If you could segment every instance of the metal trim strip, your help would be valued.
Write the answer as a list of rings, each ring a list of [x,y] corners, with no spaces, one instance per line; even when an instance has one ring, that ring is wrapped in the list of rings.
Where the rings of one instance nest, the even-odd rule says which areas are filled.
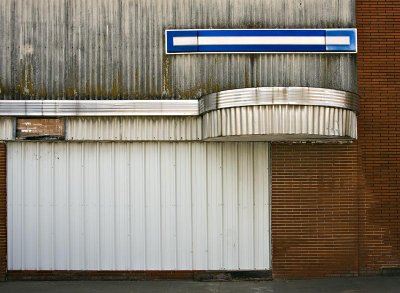
[[[2,100],[0,103],[0,115],[7,116],[35,116],[39,117],[44,116],[50,117],[55,116],[142,116],[195,116],[199,115],[198,104],[198,100],[131,100],[127,101],[117,100],[75,100],[71,101],[63,100]]]
[[[322,106],[348,109],[357,112],[359,111],[359,97],[357,94],[343,91],[321,88],[297,87],[261,87],[257,88],[249,88],[229,90],[219,92],[207,95],[202,97],[199,102],[199,111],[201,115],[210,111],[226,108],[263,105],[293,105],[316,106]]]
[[[215,110],[226,108],[249,106],[268,105],[290,105],[321,106],[343,108],[358,112],[359,108],[359,96],[354,93],[330,89],[320,88],[298,87],[261,87],[257,88],[249,88],[229,90],[214,93],[204,96],[198,100],[131,100],[127,101],[119,100],[42,100],[0,100],[0,115],[4,116],[45,117],[82,116],[197,116]]]

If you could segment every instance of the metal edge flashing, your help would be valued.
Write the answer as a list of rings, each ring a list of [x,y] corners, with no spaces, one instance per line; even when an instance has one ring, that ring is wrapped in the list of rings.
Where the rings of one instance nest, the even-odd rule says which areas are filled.
[[[199,102],[199,112],[202,114],[215,110],[227,108],[249,106],[272,105],[290,105],[319,106],[332,107],[348,109],[358,113],[359,109],[359,97],[357,94],[344,91],[322,88],[300,87],[260,87],[256,88],[248,88],[229,90],[219,92],[207,95],[201,98]]]
[[[45,117],[82,116],[198,116],[198,100],[105,100],[2,100],[0,103],[0,116]]]
[[[198,100],[131,100],[127,101],[123,100],[54,100],[0,100],[0,116],[47,117],[80,116],[197,116],[213,110],[235,107],[266,105],[289,105],[322,106],[349,109],[358,113],[359,109],[359,97],[357,94],[343,91],[323,88],[301,87],[259,87],[255,88],[247,88],[228,90],[210,94],[203,97]]]
[[[66,140],[82,140],[152,141],[165,140],[170,141],[197,140],[266,141],[305,141],[323,139],[353,140],[357,138],[357,115],[359,108],[359,98],[357,94],[333,89],[302,87],[259,87],[228,90],[204,96],[198,100],[132,100],[128,101],[114,100],[91,101],[85,100],[66,101],[50,100],[22,100],[16,101],[4,100],[0,101],[0,122],[3,121],[3,129],[0,133],[0,140],[15,140],[14,117],[66,117]]]

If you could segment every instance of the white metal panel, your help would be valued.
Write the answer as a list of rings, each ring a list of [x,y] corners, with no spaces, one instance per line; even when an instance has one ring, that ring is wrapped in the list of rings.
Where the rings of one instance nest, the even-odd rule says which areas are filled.
[[[115,143],[114,145],[115,157],[114,155],[115,163],[114,167],[115,169],[115,236],[115,260],[114,269],[121,270],[128,270],[130,267],[130,213],[130,186],[129,173],[130,175],[129,161],[127,158],[129,154],[129,144],[123,144]]]
[[[69,240],[69,233],[65,233],[70,230],[70,210],[69,206],[70,202],[70,186],[69,165],[67,160],[69,149],[67,144],[54,144],[53,171],[54,177],[54,187],[53,191],[54,203],[54,218],[53,223],[54,243],[54,247],[57,248],[57,252],[54,257],[53,269],[57,270],[62,269],[69,268],[69,260],[70,258],[69,253],[70,249]],[[57,227],[65,227],[65,231],[54,229]]]
[[[67,152],[62,154],[66,157],[68,171],[67,180],[69,202],[69,228],[67,231],[65,227],[61,226],[69,236],[69,270],[78,270],[84,268],[84,260],[85,252],[84,254],[85,232],[84,227],[85,221],[84,216],[84,212],[86,208],[84,205],[84,191],[83,187],[84,179],[84,158],[83,156],[84,144],[66,144],[67,148]],[[26,144],[20,144],[23,146]]]
[[[69,117],[66,121],[66,139],[77,141],[96,141],[100,140],[121,141],[194,141],[202,139],[201,117],[196,116],[184,117],[133,117]]]
[[[162,217],[161,213],[162,209],[161,204],[161,186],[160,150],[161,146],[157,143],[150,143],[145,146],[145,185],[144,183],[145,191],[145,209],[146,215],[145,220],[146,232],[145,230],[146,244],[146,262],[145,269],[154,270],[161,269],[162,265],[161,260],[161,223]],[[135,237],[142,237],[140,234]]]
[[[192,229],[193,225],[192,220],[192,202],[193,198],[192,189],[192,178],[187,181],[187,176],[196,166],[192,164],[191,160],[193,144],[192,143],[189,147],[183,144],[176,144],[176,168],[175,166],[176,174],[176,233],[177,231],[176,240],[176,268],[181,269],[193,267],[192,252]]]
[[[189,179],[192,183],[192,188],[191,193],[193,201],[192,202],[192,233],[193,237],[192,241],[193,265],[193,270],[198,270],[208,267],[207,254],[208,256],[208,245],[207,228],[208,220],[207,213],[208,209],[207,192],[207,163],[206,165],[207,149],[205,143],[196,143],[192,145],[192,150],[191,163],[192,161],[191,175]]]
[[[253,180],[254,176],[253,172],[254,170],[253,145],[250,143],[242,143],[238,145],[238,219],[254,219],[253,206],[254,199]],[[238,221],[238,235],[239,233],[238,241],[239,269],[253,266],[254,258],[254,248],[253,244],[254,238],[254,221]]]
[[[101,269],[101,263],[107,260],[105,253],[101,253],[101,246],[105,244],[101,242],[100,233],[101,226],[100,219],[100,205],[104,196],[101,189],[104,185],[100,185],[101,181],[99,180],[100,172],[104,170],[100,168],[109,168],[112,166],[101,164],[107,158],[103,157],[100,158],[100,150],[98,144],[85,144],[83,147],[83,164],[84,168],[83,173],[83,180],[82,184],[83,188],[83,199],[84,213],[83,217],[84,227],[84,265],[82,269],[87,270],[94,270]],[[106,177],[105,179],[108,184],[112,184],[112,178]],[[102,149],[108,148],[109,144],[105,144]],[[101,230],[102,234],[108,232],[105,230]]]
[[[37,205],[38,203],[36,218],[37,216],[37,229],[38,233],[37,238],[37,263],[38,269],[43,269],[48,268],[53,269],[54,259],[54,249],[53,236],[54,232],[53,228],[54,220],[54,198],[53,200],[54,192],[54,179],[53,172],[54,144],[47,148],[41,148],[37,144],[37,148],[39,151],[39,160],[36,160],[40,176],[36,176],[37,184]]]
[[[270,214],[271,208],[270,204],[271,202],[269,196],[263,196],[270,193],[270,179],[271,174],[269,169],[265,167],[264,162],[269,161],[270,155],[269,150],[262,144],[254,144],[254,183],[254,219],[266,219],[269,224],[271,216]],[[271,242],[270,235],[270,224],[266,228],[262,221],[254,221],[254,267],[266,267],[270,266],[270,261],[271,251],[267,254],[265,254],[265,250],[261,245],[257,245],[257,243],[267,243],[269,248]]]
[[[129,166],[130,168],[128,180],[131,184],[129,189],[130,201],[130,226],[131,244],[130,249],[131,253],[130,258],[130,266],[142,270],[146,269],[146,264],[147,260],[146,255],[147,248],[146,245],[147,240],[146,219],[146,185],[145,181],[146,175],[144,171],[146,162],[145,158],[146,152],[146,143],[137,143],[128,145],[129,151]]]
[[[115,228],[115,219],[116,215],[115,210],[115,202],[116,198],[115,189],[116,188],[115,181],[116,176],[115,169],[115,154],[114,143],[107,144],[99,148],[99,165],[96,170],[98,170],[99,198],[97,202],[99,205],[98,217],[99,227],[99,241],[98,239],[99,249],[100,269],[115,269],[115,235],[116,237]],[[118,162],[119,164],[123,164],[123,162]]]
[[[223,257],[225,263],[227,267],[239,267],[238,256],[239,256],[238,243],[239,239],[238,226],[239,222],[238,207],[238,167],[237,144],[233,143],[227,143],[223,145],[223,160],[224,164],[223,173],[223,185],[224,195],[223,216],[224,248],[225,246]]]
[[[356,113],[350,110],[331,107],[287,105],[274,105],[272,106],[257,106],[226,108],[205,113],[202,118],[203,130],[203,139],[214,140],[245,140],[250,138],[252,141],[257,140],[266,140],[270,141],[279,140],[313,140],[326,138],[339,139],[357,139],[357,118]]]
[[[39,145],[35,144],[29,144],[21,151],[25,159],[21,161],[22,169],[22,175],[21,173],[23,183],[22,202],[22,219],[21,223],[23,232],[21,237],[22,247],[22,265],[26,266],[26,268],[35,268],[39,269],[38,261],[39,255],[39,225],[38,218],[39,200],[38,179],[40,176],[41,171],[39,167],[40,151]],[[48,248],[49,243],[42,243]],[[32,173],[37,175],[32,177]]]
[[[175,148],[175,144],[160,144],[160,155],[161,153],[160,162],[160,190],[161,212],[161,230],[160,228],[161,239],[160,243],[161,249],[161,269],[170,270],[176,268],[177,252],[177,243],[176,238],[177,234],[176,201],[176,171]]]
[[[75,143],[14,142],[8,145],[8,269],[13,270],[241,270],[266,269],[270,268],[269,209],[269,147],[267,143],[238,142],[220,143],[187,142]]]
[[[207,169],[207,176],[206,180],[207,184],[207,230],[208,248],[207,246],[208,257],[207,261],[209,267],[217,269],[223,269],[223,262],[221,253],[223,245],[222,216],[222,202],[223,198],[222,193],[222,144],[207,144],[207,155],[206,159]]]
[[[15,118],[5,117],[0,117],[0,140],[14,140],[15,138],[14,129],[15,131]]]

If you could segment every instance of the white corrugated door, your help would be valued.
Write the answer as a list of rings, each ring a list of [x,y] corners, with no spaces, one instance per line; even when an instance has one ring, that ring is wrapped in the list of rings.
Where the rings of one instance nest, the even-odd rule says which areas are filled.
[[[14,142],[8,144],[8,270],[261,270],[270,268],[269,179],[269,145],[265,143],[206,143],[198,142],[158,143],[154,142],[130,143],[74,143]]]

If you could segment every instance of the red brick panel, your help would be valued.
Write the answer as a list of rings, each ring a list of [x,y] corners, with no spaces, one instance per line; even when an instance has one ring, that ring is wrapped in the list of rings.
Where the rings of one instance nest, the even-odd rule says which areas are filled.
[[[6,210],[7,212],[6,195],[6,145],[0,142],[0,281],[5,280],[7,267],[7,215]]]
[[[342,275],[358,275],[358,257],[357,253],[358,241],[357,169],[357,145],[292,144],[294,145],[272,144],[272,268],[274,277],[294,278],[299,277],[318,277]]]
[[[365,190],[360,202],[360,273],[365,274],[376,274],[384,267],[400,267],[400,48],[400,0],[356,0],[357,23],[359,38],[358,68],[359,86],[359,92],[361,96],[361,109],[359,119],[359,150]]]
[[[23,140],[26,139],[62,139],[65,137],[65,123],[64,119],[60,118],[18,118],[16,125],[16,131],[17,139]]]

